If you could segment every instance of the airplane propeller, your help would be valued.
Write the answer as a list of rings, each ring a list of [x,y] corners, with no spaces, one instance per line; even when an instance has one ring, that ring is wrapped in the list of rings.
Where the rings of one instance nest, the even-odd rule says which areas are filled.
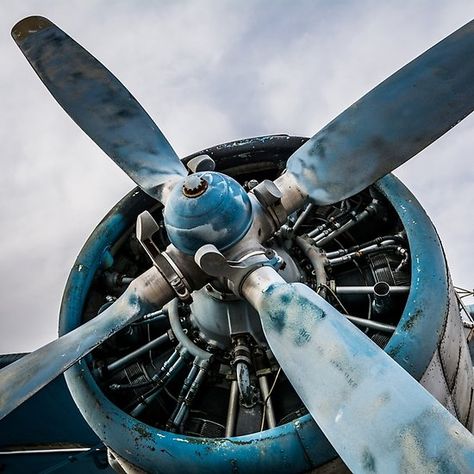
[[[272,269],[264,267],[252,274],[246,283],[246,294],[258,310],[266,337],[283,370],[306,407],[346,464],[354,473],[371,472],[399,473],[404,472],[471,472],[474,465],[474,437],[428,392],[384,351],[323,298],[302,283],[287,283]],[[263,291],[255,292],[252,288],[260,280]],[[447,470],[438,470],[439,466],[450,466]]]
[[[312,201],[318,204],[332,204],[357,193],[419,153],[472,112],[474,101],[474,62],[471,57],[474,50],[474,21],[471,21],[406,65],[366,94],[317,133],[294,153],[287,162],[288,173],[293,174],[298,184],[309,196]]]
[[[135,279],[115,302],[100,314],[67,334],[24,356],[13,364],[7,366],[0,371],[0,420],[50,382],[99,345],[125,327],[142,317],[156,310],[157,304],[160,308],[171,299],[173,294],[157,270],[153,267]]]
[[[164,187],[172,180],[188,175],[186,169],[165,137],[146,112],[131,94],[107,68],[58,27],[45,18],[36,16],[24,19],[15,25],[12,30],[13,38],[41,80],[56,100],[66,112],[100,148],[146,192],[156,199],[161,201]]]
[[[252,192],[253,225],[235,246],[252,250],[247,259],[232,260],[234,245],[221,249],[207,245],[196,252],[196,266],[187,268],[182,273],[200,272],[195,281],[211,281],[216,276],[224,275],[235,292],[249,301],[259,312],[269,345],[288,378],[313,417],[349,468],[355,472],[391,472],[410,471],[429,472],[434,463],[447,467],[447,472],[472,472],[474,468],[474,437],[415,380],[326,301],[305,285],[286,283],[273,267],[275,258],[255,253],[281,224],[282,219],[272,206],[281,202],[287,215],[303,205],[308,199],[318,204],[334,203],[363,189],[418,153],[467,116],[474,108],[474,21],[452,34],[390,77],[332,121],[290,157],[285,175]],[[199,197],[212,190],[213,182],[228,186],[230,178],[209,179],[213,173],[197,173],[186,180],[186,170],[160,131],[126,89],[94,58],[50,21],[39,16],[21,20],[13,29],[12,35],[34,69],[59,103],[76,122],[142,189],[165,204],[168,215],[172,214],[176,200],[166,199],[169,189],[180,190],[195,207]],[[156,260],[153,268],[134,281],[128,291],[105,312],[77,329],[0,371],[0,419],[118,330],[143,315],[145,310],[157,309],[176,296],[172,289],[170,258],[178,267],[189,265],[177,241]],[[259,240],[251,230],[259,226],[265,230]],[[253,261],[245,274],[245,264]]]

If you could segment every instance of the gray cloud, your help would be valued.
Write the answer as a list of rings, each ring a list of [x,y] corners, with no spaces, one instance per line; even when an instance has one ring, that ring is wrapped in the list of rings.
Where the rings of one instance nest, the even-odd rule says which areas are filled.
[[[8,35],[15,21],[30,14],[42,14],[52,19],[107,65],[127,86],[156,121],[180,155],[235,138],[271,133],[310,135],[387,76],[473,17],[474,5],[471,1],[328,1],[165,2],[3,1],[0,5],[0,92],[2,111],[0,118],[1,159],[0,214],[3,231],[0,238],[0,266],[2,273],[0,335],[0,352],[31,350],[55,337],[61,294],[68,272],[84,241],[102,216],[133,186],[127,177],[71,122],[42,85]],[[472,210],[474,206],[472,152],[474,148],[474,120],[472,116],[395,173],[410,187],[431,216],[443,240],[456,284],[472,287]]]

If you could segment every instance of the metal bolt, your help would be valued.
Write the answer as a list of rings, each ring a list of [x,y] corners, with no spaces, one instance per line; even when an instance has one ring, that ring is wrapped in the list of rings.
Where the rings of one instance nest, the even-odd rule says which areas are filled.
[[[182,190],[184,195],[189,198],[193,198],[197,197],[201,195],[207,190],[208,186],[208,182],[203,178],[195,175],[191,175],[184,181]]]

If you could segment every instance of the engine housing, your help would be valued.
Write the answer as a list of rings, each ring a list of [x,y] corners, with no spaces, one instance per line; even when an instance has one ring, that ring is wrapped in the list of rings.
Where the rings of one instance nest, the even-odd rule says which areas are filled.
[[[226,407],[234,378],[231,360],[239,344],[261,350],[264,368],[255,367],[250,375],[255,385],[261,374],[276,380],[278,371],[254,316],[234,317],[231,312],[246,313],[241,301],[235,301],[221,289],[210,285],[199,292],[190,306],[173,303],[167,311],[182,326],[184,336],[157,315],[146,335],[141,329],[123,331],[65,373],[67,384],[79,409],[91,427],[110,449],[111,464],[130,472],[137,468],[147,472],[268,472],[279,473],[312,471],[335,461],[338,455],[282,377],[273,393],[278,421],[270,429],[258,402],[246,412],[243,421],[238,418],[231,436],[226,436],[227,425],[222,422],[222,414],[216,407]],[[369,317],[387,316],[386,326],[396,326],[390,338],[384,331],[366,328],[367,334],[428,390],[471,431],[473,423],[472,397],[474,384],[472,366],[457,302],[439,238],[427,215],[409,190],[392,175],[388,175],[338,209],[313,209],[307,212],[312,224],[333,222],[314,235],[323,247],[330,234],[338,230],[338,213],[362,212],[375,202],[374,215],[345,233],[336,234],[342,247],[328,248],[332,263],[325,287],[304,245],[294,245],[295,235],[292,230],[301,214],[290,216],[288,223],[269,245],[286,260],[286,279],[303,281],[360,317],[367,310]],[[134,228],[137,215],[148,209],[159,221],[163,208],[137,187],[121,200],[96,228],[78,256],[67,283],[62,302],[59,331],[61,336],[94,316],[117,296],[128,280],[128,272],[139,273],[148,262],[134,239]],[[155,364],[162,364],[177,346],[187,340],[219,362],[219,369],[208,369],[207,379],[196,399],[199,404],[199,416],[191,411],[185,428],[172,425],[173,409],[168,402],[179,398],[179,385],[185,384],[184,374],[178,375],[172,383],[168,400],[161,396],[160,403],[140,412],[130,404],[144,396],[139,384],[148,389],[149,375]],[[282,135],[271,135],[222,144],[187,157],[184,161],[205,153],[216,161],[216,170],[227,174],[251,189],[253,180],[274,179],[285,169],[286,159],[307,139]],[[159,333],[170,334],[162,353],[147,353],[132,367],[111,374],[106,368],[149,341]],[[409,287],[409,292],[386,299],[379,295],[337,293],[341,287],[360,287],[362,282],[371,287],[383,282],[393,287]],[[386,246],[386,252],[363,253],[368,246],[338,256],[337,252],[376,240],[371,246]],[[386,230],[396,243],[381,244],[391,239],[380,240]],[[263,432],[255,423],[261,418],[268,426]],[[162,233],[160,245],[166,246],[168,236]],[[222,308],[225,313],[220,324],[215,324]],[[306,236],[310,224],[300,224]],[[352,261],[336,260],[351,254]],[[124,390],[111,390],[117,385]]]

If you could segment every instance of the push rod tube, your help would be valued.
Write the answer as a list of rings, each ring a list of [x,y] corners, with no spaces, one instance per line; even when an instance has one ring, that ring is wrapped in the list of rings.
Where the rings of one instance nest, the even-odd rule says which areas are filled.
[[[376,294],[375,286],[336,286],[334,291],[338,294]],[[388,285],[388,293],[393,294],[404,294],[409,292],[410,288],[409,286],[392,286]]]

